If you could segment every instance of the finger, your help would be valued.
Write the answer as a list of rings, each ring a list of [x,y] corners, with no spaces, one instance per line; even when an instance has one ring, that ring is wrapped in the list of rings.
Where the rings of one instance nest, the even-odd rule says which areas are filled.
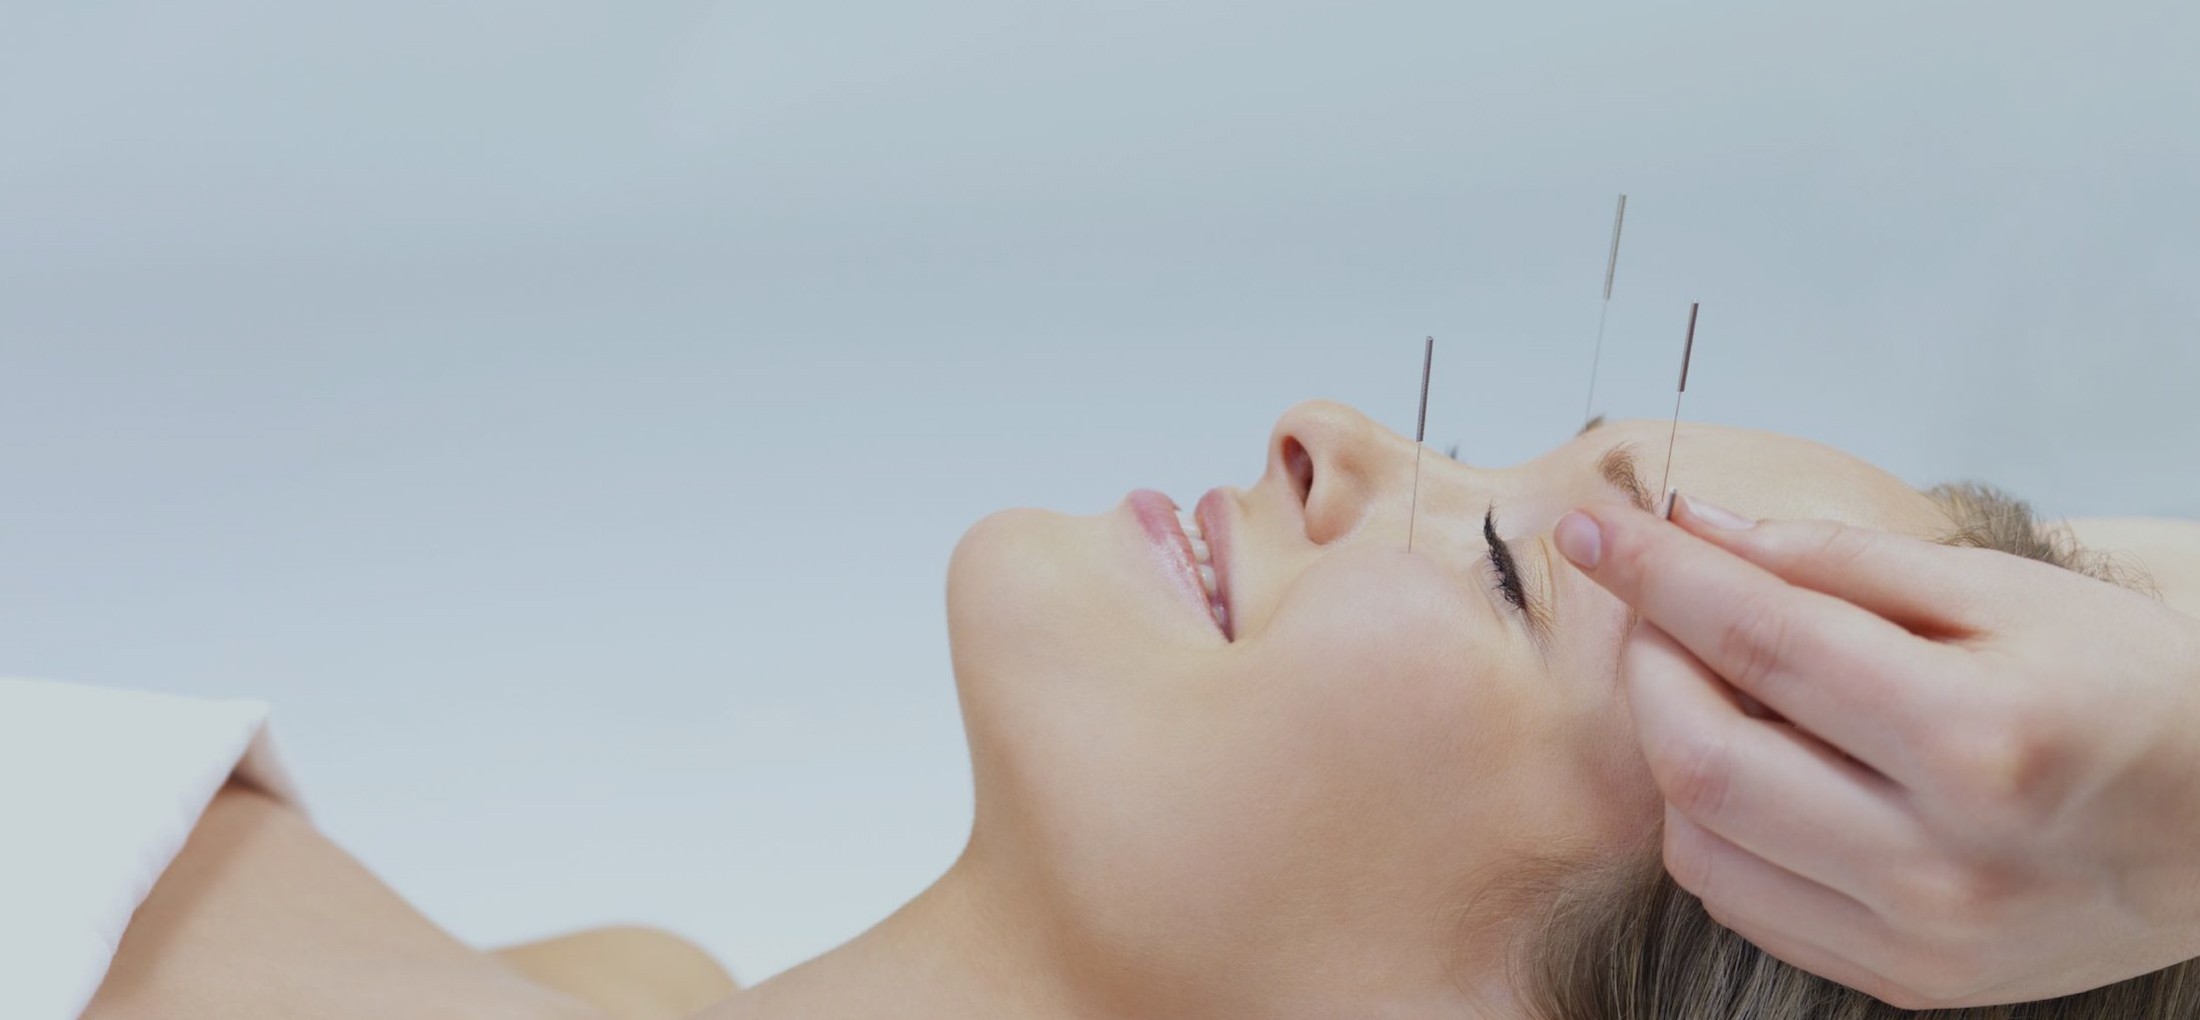
[[[1971,636],[1991,627],[1988,595],[2002,587],[1996,582],[2014,559],[1983,550],[1947,546],[1904,535],[1824,521],[1754,521],[1682,493],[1675,501],[1671,520],[1693,534],[1746,559],[1790,583],[1848,601],[1917,632],[1939,636]]]
[[[1663,851],[1666,868],[1679,886],[1696,896],[1713,919],[1785,960],[1828,977],[1819,967],[1842,972],[1839,982],[1873,973],[1858,957],[1889,940],[1884,923],[1868,908],[1851,898],[1759,859],[1669,809],[1666,814]]]
[[[1931,744],[1935,722],[1955,706],[1936,678],[1957,672],[1959,651],[1916,636],[1901,627],[1838,598],[1790,585],[1759,567],[1639,510],[1596,504],[1566,515],[1553,530],[1557,546],[1590,578],[1633,607],[1728,682],[1829,743],[1905,784],[1917,778],[1917,749]]]
[[[1925,839],[1892,782],[1850,761],[1815,738],[1788,724],[1749,717],[1733,692],[1670,636],[1644,625],[1629,640],[1621,663],[1628,703],[1650,771],[1668,805],[1695,824],[1750,853],[1799,876],[1864,900],[1887,860],[1910,858]]]
[[[1790,929],[1771,927],[1747,918],[1728,919],[1714,917],[1724,926],[1770,955],[1792,966],[1902,1008],[1921,1008],[1921,1005],[1907,1005],[1906,993],[1896,988],[1881,974],[1833,948],[1811,941],[1808,933],[1791,933]]]

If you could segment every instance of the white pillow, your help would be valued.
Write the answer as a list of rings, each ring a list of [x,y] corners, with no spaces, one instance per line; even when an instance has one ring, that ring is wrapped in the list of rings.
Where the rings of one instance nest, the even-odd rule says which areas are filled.
[[[267,733],[268,705],[256,701],[200,699],[44,681],[0,678],[0,1016],[15,1020],[75,1020],[102,982],[131,916],[182,847],[207,805],[233,773],[295,806],[299,800]]]

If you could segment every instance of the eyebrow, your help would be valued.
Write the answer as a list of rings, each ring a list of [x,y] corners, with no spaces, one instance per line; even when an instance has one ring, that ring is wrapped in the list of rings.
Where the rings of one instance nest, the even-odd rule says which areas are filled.
[[[1628,497],[1632,505],[1646,512],[1651,512],[1652,500],[1647,489],[1642,483],[1633,444],[1622,442],[1606,450],[1597,460],[1596,469],[1602,480]],[[1530,631],[1540,648],[1547,640],[1556,617],[1556,607],[1559,601],[1558,586],[1559,573],[1554,568],[1549,541],[1539,541],[1544,560],[1543,579],[1548,596],[1542,613],[1530,612]],[[1600,415],[1583,428],[1583,433],[1600,426],[1603,420]]]
[[[1597,461],[1597,470],[1605,482],[1627,495],[1635,507],[1650,513],[1653,499],[1641,480],[1632,444],[1620,443],[1606,451]]]

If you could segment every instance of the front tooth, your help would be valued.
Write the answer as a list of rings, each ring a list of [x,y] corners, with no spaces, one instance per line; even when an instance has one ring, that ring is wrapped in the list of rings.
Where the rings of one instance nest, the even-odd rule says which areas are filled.
[[[1200,580],[1205,591],[1212,597],[1216,591],[1216,575],[1212,566],[1205,564],[1200,564],[1197,569]]]
[[[1206,563],[1210,561],[1210,550],[1206,542],[1196,532],[1189,535],[1191,548],[1196,561],[1200,563]]]

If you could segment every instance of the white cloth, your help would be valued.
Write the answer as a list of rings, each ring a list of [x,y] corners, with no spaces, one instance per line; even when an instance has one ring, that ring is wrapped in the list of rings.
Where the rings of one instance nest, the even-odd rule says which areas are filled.
[[[219,701],[43,681],[0,678],[0,1016],[12,1020],[74,1020],[102,982],[131,916],[181,849],[209,802],[233,773],[294,805],[298,798],[267,733],[268,705],[253,701]]]

